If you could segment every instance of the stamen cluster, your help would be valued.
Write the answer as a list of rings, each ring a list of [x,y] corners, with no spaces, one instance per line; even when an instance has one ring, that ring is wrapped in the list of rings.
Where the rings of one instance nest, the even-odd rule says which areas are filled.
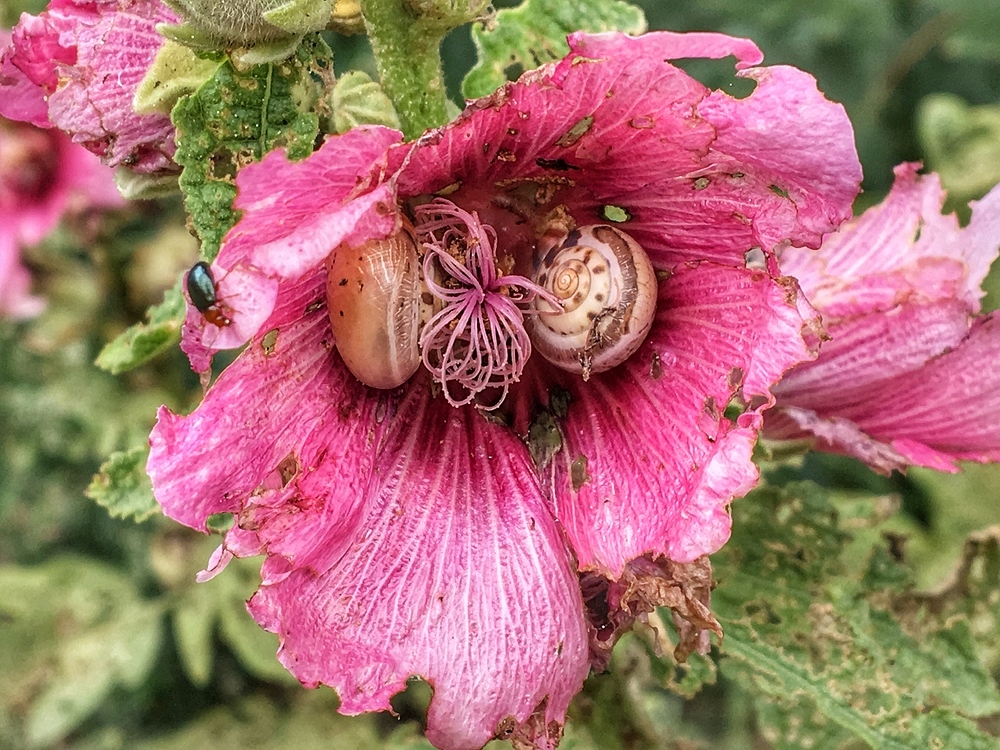
[[[441,198],[415,208],[417,238],[423,249],[423,272],[427,290],[444,304],[423,329],[420,342],[424,364],[442,386],[445,398],[454,406],[471,403],[482,390],[499,387],[500,393],[488,409],[497,408],[504,400],[511,384],[518,381],[531,352],[531,342],[525,329],[523,306],[540,294],[546,294],[540,287],[524,276],[501,273],[497,266],[495,229],[479,221],[478,214],[467,212],[450,201]],[[463,395],[452,393],[453,383],[465,391]]]

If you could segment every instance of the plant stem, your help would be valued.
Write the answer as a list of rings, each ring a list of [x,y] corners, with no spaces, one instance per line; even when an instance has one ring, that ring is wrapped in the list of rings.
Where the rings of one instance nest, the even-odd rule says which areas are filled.
[[[404,135],[407,139],[415,138],[428,129],[440,126],[447,121],[446,96],[441,63],[440,46],[444,32],[427,28],[401,0],[360,0],[367,32],[373,51],[382,87],[395,106],[401,122]]]

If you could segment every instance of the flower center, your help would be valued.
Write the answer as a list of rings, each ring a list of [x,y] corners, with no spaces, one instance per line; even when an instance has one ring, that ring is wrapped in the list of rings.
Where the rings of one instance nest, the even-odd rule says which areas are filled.
[[[450,201],[439,198],[415,209],[417,239],[423,250],[424,285],[434,298],[435,313],[423,328],[420,339],[423,363],[441,385],[446,399],[455,407],[469,403],[486,389],[500,389],[497,398],[487,409],[497,408],[504,400],[511,384],[518,381],[531,352],[531,343],[524,325],[524,308],[538,295],[548,298],[552,296],[525,277],[508,273],[514,262],[503,257],[498,265],[496,253],[496,233],[493,227],[481,223],[477,214],[465,211]]]
[[[53,186],[58,165],[58,148],[51,134],[36,128],[8,122],[0,122],[0,206],[10,208],[40,202]]]

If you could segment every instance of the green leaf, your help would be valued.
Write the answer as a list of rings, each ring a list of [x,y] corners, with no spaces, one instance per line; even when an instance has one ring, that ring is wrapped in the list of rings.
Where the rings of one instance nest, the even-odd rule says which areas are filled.
[[[199,687],[206,687],[211,680],[214,661],[214,646],[213,637],[221,603],[217,594],[220,586],[218,577],[206,582],[190,586],[172,609],[172,623],[179,656],[183,669],[193,684]]]
[[[463,81],[463,95],[470,99],[485,96],[503,85],[508,79],[507,72],[519,68],[526,71],[565,56],[569,50],[566,40],[567,34],[580,30],[594,32],[617,30],[638,35],[646,30],[646,21],[641,9],[620,0],[526,0],[520,7],[500,10],[497,14],[495,26],[489,29],[478,23],[471,29],[479,60]]]
[[[139,446],[128,450],[113,453],[103,465],[84,493],[107,510],[113,518],[131,518],[137,522],[145,520],[160,510],[154,498],[150,481],[145,469],[149,451],[148,446]]]
[[[851,538],[843,529],[836,509],[817,488],[802,484],[760,490],[735,504],[734,537],[713,560],[719,585],[713,596],[714,609],[725,630],[723,673],[746,689],[760,708],[758,719],[765,736],[778,748],[840,747],[858,739],[875,748],[950,747],[993,748],[996,742],[977,727],[975,719],[1000,711],[1000,692],[979,658],[967,621],[939,618],[909,594],[904,575],[884,544],[876,550],[867,569],[858,576],[843,560]],[[912,623],[924,623],[918,632]]]
[[[917,133],[927,158],[928,167],[938,172],[952,202],[966,203],[970,199],[981,197],[1000,180],[1000,105],[970,106],[959,97],[951,94],[934,94],[921,99],[917,113]]]
[[[260,584],[260,559],[249,558],[244,560],[233,560],[221,576],[212,580],[219,580],[219,622],[222,638],[233,651],[244,667],[253,675],[272,682],[297,685],[298,681],[277,661],[278,636],[262,629],[246,610],[245,602]]]
[[[5,712],[13,705],[24,715],[22,747],[32,748],[52,747],[107,702],[116,688],[134,690],[147,678],[162,642],[161,606],[142,599],[131,581],[109,566],[81,557],[62,557],[33,568],[0,566],[0,619],[5,624],[0,630],[0,671],[5,676],[0,687],[0,700]]]
[[[378,83],[373,81],[364,71],[348,71],[338,79],[331,96],[331,110],[332,132],[343,133],[358,125],[375,124],[400,129],[400,121],[391,102]]]
[[[232,205],[236,195],[235,176],[241,168],[260,159],[272,149],[285,148],[290,159],[300,159],[311,153],[318,133],[318,116],[308,110],[321,92],[315,80],[326,80],[332,67],[330,50],[318,36],[306,37],[290,59],[239,70],[230,62],[223,63],[214,76],[194,94],[181,100],[174,108],[172,118],[177,130],[178,149],[175,160],[184,167],[179,182],[192,223],[202,242],[202,256],[210,261],[216,256],[223,236],[236,223],[238,216]]]
[[[113,374],[120,374],[143,364],[164,351],[172,347],[179,341],[181,328],[185,315],[185,300],[181,291],[181,279],[173,288],[165,292],[163,303],[150,308],[147,313],[148,322],[135,324],[104,346],[95,362],[97,366]]]

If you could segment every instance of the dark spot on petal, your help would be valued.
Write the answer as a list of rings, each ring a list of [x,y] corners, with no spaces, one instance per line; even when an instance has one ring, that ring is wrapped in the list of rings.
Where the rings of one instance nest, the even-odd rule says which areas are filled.
[[[275,349],[278,337],[278,329],[275,328],[265,333],[261,341],[261,347],[266,357],[272,355]]]
[[[536,165],[544,169],[549,169],[557,171],[578,170],[579,167],[570,164],[561,158],[557,159],[547,159],[539,157],[535,161]]]
[[[338,284],[338,286],[344,287],[343,286],[347,285],[348,281],[348,279],[346,278],[342,278]]]
[[[594,115],[588,115],[577,122],[564,134],[556,141],[556,145],[566,148],[573,145],[577,142],[592,128],[594,120]]]
[[[605,298],[605,297],[602,293],[598,293],[594,295],[594,297],[595,301],[599,302],[603,302]]]
[[[587,472],[588,461],[586,456],[580,455],[572,463],[570,467],[571,482],[574,491],[579,491],[582,486],[592,479]]]
[[[651,379],[656,380],[662,377],[663,373],[664,373],[661,360],[659,354],[653,352],[651,360],[649,374]]]

